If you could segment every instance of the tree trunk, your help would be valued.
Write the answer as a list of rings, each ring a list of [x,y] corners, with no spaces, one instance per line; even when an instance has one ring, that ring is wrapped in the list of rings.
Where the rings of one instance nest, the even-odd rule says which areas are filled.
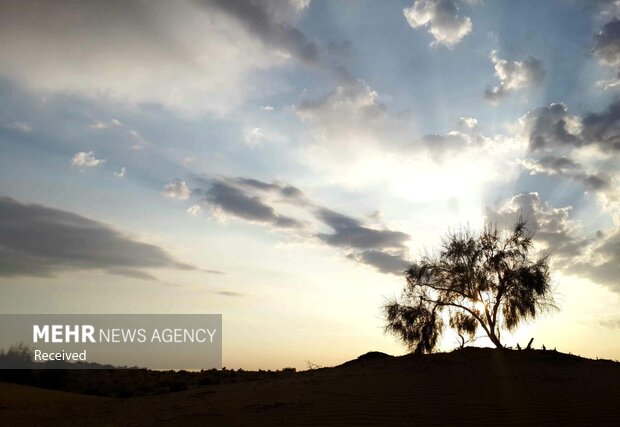
[[[491,332],[487,334],[489,335],[488,336],[492,342],[497,348],[502,349],[504,348],[497,336],[492,332]]]

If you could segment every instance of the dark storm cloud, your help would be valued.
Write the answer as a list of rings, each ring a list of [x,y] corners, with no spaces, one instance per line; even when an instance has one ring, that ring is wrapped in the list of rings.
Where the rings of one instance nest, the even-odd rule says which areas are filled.
[[[307,64],[316,64],[319,59],[319,49],[315,42],[311,40],[302,32],[283,19],[278,19],[278,10],[290,5],[285,2],[276,2],[252,0],[205,0],[205,3],[215,5],[223,11],[237,18],[247,29],[258,37],[266,44],[289,53]]]
[[[325,208],[319,208],[316,213],[318,219],[333,229],[333,234],[320,233],[316,236],[328,245],[356,249],[385,249],[404,248],[404,243],[410,239],[409,235],[402,232],[387,230],[378,230],[365,227],[358,221],[353,218],[343,215]]]
[[[529,134],[530,151],[550,149],[560,147],[578,147],[588,145],[597,145],[601,150],[615,152],[620,150],[620,100],[615,100],[602,112],[594,112],[586,114],[582,118],[570,115],[565,104],[556,103],[540,107],[527,113],[522,119]]]
[[[585,115],[582,121],[583,128],[582,133],[582,137],[586,143],[595,144],[599,145],[603,149],[613,151],[620,151],[620,100],[615,100],[609,105],[605,111],[598,113],[592,113]]]
[[[132,240],[107,225],[76,214],[35,204],[26,204],[7,197],[0,197],[0,276],[37,276],[46,277],[65,270],[81,270],[98,269],[132,278],[154,279],[142,269],[162,267],[190,270],[196,270],[193,266],[176,261],[160,247]]]
[[[577,146],[582,145],[582,141],[579,136],[569,131],[567,122],[570,118],[566,106],[560,103],[554,103],[547,106],[538,107],[534,110],[527,113],[522,119],[529,131],[529,140],[530,150],[540,150],[552,146],[572,145]]]
[[[210,188],[206,191],[205,200],[209,203],[220,208],[226,213],[249,221],[253,221],[267,224],[279,228],[301,228],[303,224],[299,221],[287,216],[277,214],[274,208],[270,206],[259,197],[245,191],[235,184],[233,180],[217,180],[211,184]],[[260,183],[257,181],[254,185],[255,187]]]
[[[616,66],[620,65],[620,20],[616,18],[604,24],[595,38],[594,52],[601,62],[607,65]]]

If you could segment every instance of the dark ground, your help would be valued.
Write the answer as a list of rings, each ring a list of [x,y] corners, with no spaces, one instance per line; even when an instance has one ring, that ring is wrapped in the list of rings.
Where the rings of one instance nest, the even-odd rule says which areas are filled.
[[[95,397],[0,382],[0,425],[146,426],[150,425],[183,426],[187,425],[234,426],[310,425],[445,426],[477,425],[488,426],[508,425],[515,426],[611,426],[620,425],[620,363],[601,360],[592,360],[550,351],[519,351],[470,348],[450,353],[416,356],[393,357],[379,353],[369,354],[339,366],[296,373],[291,372],[208,385],[192,384],[184,391],[128,398]]]

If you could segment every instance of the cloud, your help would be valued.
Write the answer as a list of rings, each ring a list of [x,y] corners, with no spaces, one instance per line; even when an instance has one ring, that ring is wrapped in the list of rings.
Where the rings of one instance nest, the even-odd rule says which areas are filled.
[[[225,0],[214,0],[209,2],[238,19],[245,29],[262,41],[266,45],[293,56],[307,64],[313,65],[319,61],[319,50],[317,44],[292,24],[301,12],[308,7],[310,1],[278,1],[237,0],[233,1]]]
[[[353,218],[333,211],[323,207],[316,210],[316,215],[319,220],[333,229],[333,233],[320,233],[316,236],[324,242],[332,246],[356,249],[404,249],[406,241],[410,239],[409,235],[405,233],[396,231],[371,229],[363,226],[360,222]]]
[[[277,182],[269,183],[255,179],[241,177],[233,179],[233,180],[237,185],[249,188],[275,193],[282,197],[286,198],[290,202],[294,202],[302,204],[306,204],[306,197],[300,189],[294,186]]]
[[[463,129],[472,130],[477,128],[478,126],[478,121],[476,118],[472,117],[460,117],[458,122],[458,126]]]
[[[265,138],[265,135],[259,126],[246,131],[244,137],[246,144],[253,146],[259,145]]]
[[[106,121],[101,121],[99,120],[89,126],[92,128],[95,129],[106,129],[114,127],[122,127],[125,125],[117,119],[115,118],[110,119],[112,120]]]
[[[390,230],[383,227],[379,228],[371,228],[355,218],[333,211],[325,207],[319,206],[314,211],[316,218],[324,224],[330,227],[334,231],[330,233],[317,233],[315,236],[327,245],[348,250],[347,258],[375,268],[382,273],[399,275],[403,273],[404,269],[409,263],[407,256],[408,252],[406,244],[410,239],[409,235],[403,232]]]
[[[460,42],[472,29],[472,23],[470,18],[465,16],[459,16],[459,9],[457,1],[453,0],[416,0],[411,7],[403,9],[404,16],[411,27],[415,29],[424,26],[428,26],[428,32],[433,36],[435,40],[432,44],[442,44],[448,47],[452,47]]]
[[[584,116],[582,120],[582,131],[581,133],[584,144],[595,144],[604,150],[615,151],[620,151],[620,100],[614,100],[604,111],[597,113],[590,113]]]
[[[408,263],[407,256],[408,252],[406,244],[410,239],[409,235],[403,232],[390,230],[384,227],[378,228],[371,228],[355,218],[334,211],[322,206],[316,206],[313,210],[314,215],[321,223],[330,227],[334,231],[330,233],[316,233],[315,237],[324,243],[330,246],[344,249],[348,251],[347,258],[376,268],[379,272],[400,275]]]
[[[598,58],[600,63],[607,66],[612,66],[616,67],[620,66],[620,20],[615,18],[603,25],[601,29],[595,37],[594,52]]]
[[[247,295],[242,293],[230,291],[213,291],[212,293],[223,296],[228,297],[233,297],[235,298],[244,297]]]
[[[15,130],[16,130],[27,134],[32,132],[33,130],[32,126],[28,123],[23,121],[16,121],[14,122],[5,124],[2,126],[8,129]]]
[[[170,198],[176,198],[182,200],[188,199],[191,194],[191,191],[187,185],[185,181],[177,180],[165,185],[162,190],[162,194]]]
[[[323,167],[335,163],[339,169],[346,163],[350,165],[362,152],[373,149],[386,149],[386,143],[402,140],[411,128],[411,121],[390,112],[380,98],[378,93],[362,80],[351,78],[340,80],[333,90],[317,98],[306,98],[297,103],[294,110],[297,116],[310,130],[306,142],[303,146],[307,160]],[[299,137],[303,138],[307,135],[303,134]]]
[[[575,224],[568,218],[572,207],[555,208],[541,199],[537,192],[521,193],[506,201],[495,209],[486,208],[485,219],[490,222],[496,224],[501,228],[509,228],[514,225],[518,217],[521,216],[527,219],[527,226],[529,230],[536,233],[536,241],[546,249],[551,251],[555,261],[562,265],[568,262],[568,258],[581,254],[583,249],[591,240],[575,237]]]
[[[567,269],[571,274],[589,278],[595,282],[608,286],[616,292],[620,292],[620,283],[618,279],[620,276],[620,229],[616,229],[606,234],[600,232],[599,237],[592,245],[584,249],[585,255],[583,258],[571,263]]]
[[[608,316],[610,317],[603,318],[598,321],[598,324],[603,327],[611,329],[620,329],[620,316]]]
[[[119,171],[115,172],[114,171],[114,176],[120,178],[122,178],[126,176],[126,168],[124,165]]]
[[[535,241],[550,252],[554,266],[565,273],[590,279],[595,282],[609,287],[616,292],[620,292],[620,284],[617,279],[620,275],[620,230],[616,228],[606,233],[599,231],[595,235],[583,237],[579,232],[580,228],[577,223],[569,218],[572,207],[555,208],[541,199],[538,193],[522,193],[513,197],[494,209],[486,208],[486,220],[496,223],[501,227],[508,227],[514,224],[519,214],[528,219],[528,229],[536,232]]]
[[[363,80],[354,80],[340,83],[333,91],[315,100],[304,100],[295,107],[295,111],[302,120],[315,122],[332,130],[342,130],[358,125],[368,127],[374,123],[385,118],[387,113],[386,107],[379,99],[378,93],[371,89]]]
[[[388,109],[377,92],[360,79],[340,83],[335,89],[321,97],[300,101],[295,109],[298,116],[308,127],[309,132],[300,133],[302,160],[326,181],[332,183],[336,182],[353,190],[358,190],[366,185],[376,185],[381,181],[406,197],[411,197],[411,189],[402,183],[414,180],[431,180],[437,185],[420,189],[431,199],[452,197],[457,193],[472,192],[484,183],[509,179],[520,170],[514,163],[514,152],[520,153],[525,149],[522,138],[514,138],[501,135],[486,136],[460,121],[459,130],[440,135],[412,136],[420,133],[415,122],[406,112],[396,113]],[[428,161],[429,155],[434,162],[449,164],[440,171],[436,164]],[[474,118],[468,117],[469,126],[475,126]],[[368,174],[369,169],[377,173]]]
[[[593,52],[599,63],[609,69],[613,70],[614,75],[606,79],[597,80],[596,85],[599,89],[604,91],[611,90],[617,90],[620,86],[620,21],[618,17],[620,13],[620,2],[616,1],[600,1],[601,10],[598,17],[598,21],[604,22],[600,30],[594,37],[594,43]]]
[[[580,182],[587,188],[596,192],[597,198],[606,212],[610,213],[614,221],[620,222],[620,193],[618,185],[620,178],[618,167],[620,151],[620,100],[613,100],[604,111],[587,113],[582,116],[570,115],[565,104],[554,104],[537,108],[529,112],[520,119],[525,137],[529,140],[529,153],[533,158],[521,160],[520,164],[532,174],[541,173],[558,176]]]
[[[215,209],[215,216],[229,216],[287,231],[289,235],[302,241],[317,242],[343,250],[348,258],[373,267],[384,273],[400,274],[406,262],[408,234],[383,227],[371,227],[362,221],[314,203],[299,188],[280,182],[266,182],[250,178],[240,177],[236,178],[221,178],[213,181],[199,180],[206,187],[193,192],[201,195],[202,201]],[[293,208],[297,216],[284,215],[280,211]],[[326,227],[330,227],[331,233],[322,231]]]
[[[563,103],[553,103],[548,106],[539,107],[525,114],[520,121],[529,140],[529,146],[531,151],[542,150],[555,147],[570,146],[578,146],[583,145],[583,141],[581,137],[582,126],[581,119],[576,116],[569,115],[567,108]]]
[[[484,94],[486,99],[493,103],[498,103],[506,96],[511,93],[534,86],[542,82],[546,74],[541,61],[531,56],[526,57],[523,61],[510,61],[497,57],[497,51],[492,51],[490,56],[495,69],[495,73],[499,81],[499,85],[486,90]]]
[[[404,252],[398,252],[394,253],[375,250],[366,250],[359,253],[347,255],[349,258],[361,263],[369,265],[376,268],[380,272],[388,274],[402,275],[403,272],[410,263],[406,258]]]
[[[0,76],[39,92],[75,94],[97,100],[104,99],[131,105],[156,104],[176,113],[191,116],[207,113],[222,115],[234,110],[250,96],[265,90],[258,72],[286,64],[293,49],[306,61],[314,56],[314,46],[286,20],[293,20],[292,12],[296,6],[301,14],[303,2],[225,2],[181,0],[173,4],[167,1],[69,0],[58,2],[48,2],[33,0],[7,0],[0,3]],[[240,18],[245,24],[239,26]]]
[[[540,160],[535,161],[530,159],[526,159],[522,163],[524,167],[534,173],[558,174],[562,174],[568,171],[580,168],[580,165],[574,161],[566,157],[543,156]]]
[[[269,112],[274,111],[274,107],[273,107],[269,105],[261,105],[261,107],[260,107],[262,111],[266,111]]]
[[[196,204],[188,208],[186,212],[190,215],[196,217],[202,215],[202,209],[200,205]]]
[[[413,151],[423,148],[435,162],[441,163],[446,160],[451,160],[466,153],[473,155],[478,158],[485,157],[498,153],[504,149],[508,149],[511,144],[508,139],[500,135],[488,136],[478,131],[478,127],[479,123],[477,119],[472,117],[460,117],[457,123],[458,130],[454,130],[444,134],[429,134],[425,135],[419,140],[419,144],[415,143],[405,147],[406,150]]]
[[[600,80],[596,82],[596,86],[601,90],[605,91],[608,90],[612,90],[620,88],[620,74],[617,74],[616,77],[604,80]]]
[[[81,270],[102,270],[108,273],[143,279],[154,279],[145,269],[156,268],[171,268],[187,270],[196,270],[193,266],[176,261],[160,247],[134,240],[107,225],[76,214],[35,204],[26,204],[11,198],[0,197],[0,276],[25,276],[48,277],[64,271]]]
[[[106,161],[103,159],[97,159],[95,156],[93,150],[88,152],[81,152],[75,153],[71,160],[72,166],[83,167],[87,167],[91,168],[99,165]]]
[[[223,213],[252,222],[256,222],[266,224],[278,228],[302,228],[303,224],[299,221],[290,217],[283,215],[278,215],[274,208],[265,203],[259,196],[248,192],[234,180],[224,179],[214,181],[211,185],[205,192],[204,201],[218,209]]]
[[[433,160],[437,162],[441,162],[445,159],[459,152],[470,149],[482,148],[487,144],[491,144],[492,140],[479,133],[465,133],[458,131],[452,131],[446,134],[432,134],[426,135],[421,138],[422,143]]]
[[[531,175],[539,174],[554,175],[562,176],[580,182],[590,189],[595,190],[602,190],[607,188],[611,185],[609,177],[603,174],[593,174],[585,173],[581,164],[574,161],[567,157],[562,156],[558,157],[550,156],[544,156],[538,160],[532,159],[527,159],[519,161],[523,168],[530,171]]]
[[[201,269],[199,270],[208,274],[221,275],[225,275],[226,273],[222,271],[217,270],[205,269]]]

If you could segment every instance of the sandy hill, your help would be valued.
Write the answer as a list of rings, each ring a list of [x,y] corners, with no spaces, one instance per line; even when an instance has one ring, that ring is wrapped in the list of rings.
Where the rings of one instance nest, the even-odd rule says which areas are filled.
[[[423,426],[502,425],[525,426],[537,425],[554,426],[620,426],[620,362],[596,361],[548,351],[500,351],[488,349],[466,349],[450,353],[419,356],[392,357],[381,353],[371,353],[337,367],[312,370],[274,379],[208,386],[192,390],[155,396],[120,399],[98,398],[4,383],[0,383],[0,425],[144,426],[149,425],[178,426],[262,426],[285,425]]]

